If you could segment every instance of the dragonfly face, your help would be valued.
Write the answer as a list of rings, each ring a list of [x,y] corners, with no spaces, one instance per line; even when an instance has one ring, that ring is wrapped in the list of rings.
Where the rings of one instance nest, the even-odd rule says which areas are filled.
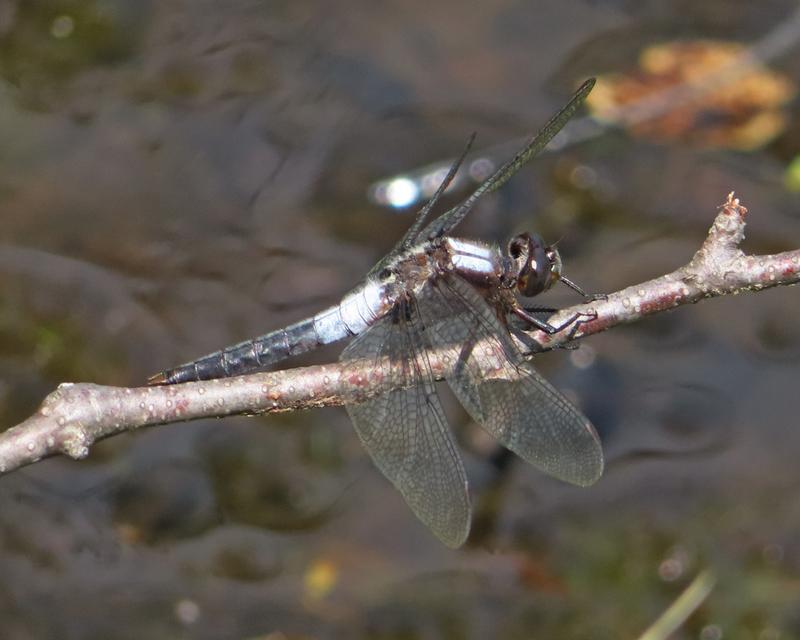
[[[560,256],[556,248],[545,244],[542,238],[537,234],[522,233],[516,236],[509,242],[507,251],[517,275],[516,287],[521,295],[528,297],[533,297],[549,289],[560,279],[562,264]]]

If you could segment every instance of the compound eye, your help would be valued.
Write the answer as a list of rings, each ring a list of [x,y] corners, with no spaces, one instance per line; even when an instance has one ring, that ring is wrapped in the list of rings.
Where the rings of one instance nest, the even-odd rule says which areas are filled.
[[[526,275],[530,278],[537,279],[539,275],[539,266],[534,254],[528,261],[526,265]]]

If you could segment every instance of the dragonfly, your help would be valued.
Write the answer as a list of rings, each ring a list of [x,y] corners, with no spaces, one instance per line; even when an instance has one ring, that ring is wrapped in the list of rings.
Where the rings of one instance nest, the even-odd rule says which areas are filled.
[[[476,188],[467,199],[429,222],[430,212],[455,176],[474,139],[474,133],[462,153],[396,246],[370,270],[363,281],[334,305],[305,320],[240,343],[152,376],[147,383],[161,385],[229,377],[262,370],[287,358],[333,342],[350,338],[340,357],[346,379],[363,380],[363,371],[373,371],[378,391],[354,383],[344,402],[358,437],[380,471],[395,485],[417,517],[448,547],[461,547],[469,535],[471,512],[467,476],[436,390],[433,361],[446,363],[444,378],[469,415],[499,442],[527,462],[558,479],[580,486],[589,486],[601,476],[604,462],[600,439],[590,421],[570,401],[544,379],[530,364],[533,347],[526,346],[525,332],[536,328],[552,334],[582,322],[578,314],[559,325],[551,325],[519,300],[541,294],[560,281],[590,300],[581,288],[562,274],[562,261],[556,246],[546,244],[538,234],[522,233],[512,238],[505,248],[449,235],[484,195],[498,189],[528,161],[540,152],[576,112],[595,84],[590,78],[521,150]]]

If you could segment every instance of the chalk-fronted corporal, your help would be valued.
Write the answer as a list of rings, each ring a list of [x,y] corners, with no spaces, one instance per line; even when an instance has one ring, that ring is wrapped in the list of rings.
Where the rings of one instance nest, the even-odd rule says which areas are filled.
[[[505,252],[496,246],[449,236],[482,196],[499,188],[526,162],[540,152],[573,115],[595,84],[591,78],[513,158],[484,181],[466,200],[425,225],[430,212],[455,175],[469,148],[469,144],[398,244],[339,303],[297,323],[238,344],[153,376],[149,384],[169,384],[234,376],[260,370],[287,358],[342,339],[353,338],[340,357],[344,367],[353,366],[354,379],[370,368],[387,384],[384,392],[367,396],[356,386],[345,404],[360,440],[380,470],[401,493],[414,512],[447,546],[457,547],[465,541],[470,527],[470,506],[466,475],[435,388],[431,362],[432,354],[451,365],[444,377],[470,416],[507,448],[550,475],[578,485],[591,485],[602,474],[603,458],[599,437],[586,417],[535,371],[511,334],[517,335],[524,345],[524,329],[537,328],[553,334],[580,320],[576,316],[561,326],[552,326],[524,308],[516,296],[534,297],[561,281],[582,294],[582,290],[561,274],[562,264],[557,248],[546,245],[538,235],[523,233],[511,239]]]

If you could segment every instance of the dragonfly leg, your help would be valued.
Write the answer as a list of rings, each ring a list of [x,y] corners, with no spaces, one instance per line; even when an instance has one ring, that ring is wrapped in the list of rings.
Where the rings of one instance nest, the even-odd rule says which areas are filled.
[[[597,318],[598,316],[597,311],[592,311],[588,312],[576,313],[564,323],[561,325],[564,327],[572,323],[572,327],[569,332],[567,338],[567,344],[569,344],[574,338],[581,325]]]
[[[530,326],[534,327],[550,335],[557,333],[569,326],[578,322],[580,317],[587,314],[580,313],[576,313],[557,325],[553,325],[548,322],[535,317],[532,313],[521,307],[515,307],[511,312]]]
[[[607,300],[608,298],[607,294],[589,294],[573,281],[563,275],[558,279],[571,289],[583,297],[585,301],[590,302],[600,300]]]
[[[550,324],[549,322],[541,320],[533,315],[527,310],[521,307],[515,307],[512,311],[517,317],[521,319],[529,325],[543,331],[549,335],[557,333],[572,325],[572,328],[569,333],[568,340],[572,340],[580,325],[596,318],[597,312],[577,312],[562,322],[557,325]]]
[[[522,354],[526,356],[533,355],[537,353],[541,353],[543,349],[541,345],[533,339],[529,333],[518,327],[509,326],[509,330],[519,341],[524,347]],[[556,345],[551,348],[560,349],[571,351],[579,348],[579,344],[571,342]]]
[[[523,331],[520,331],[516,334],[520,339],[529,349],[529,353],[532,353],[537,350],[538,343],[531,339],[529,335]],[[561,311],[557,308],[541,306],[535,306],[522,307],[527,313],[545,313],[552,314]],[[569,343],[561,344],[556,346],[557,349],[573,350],[578,348],[579,345]],[[571,317],[570,321],[575,321]]]
[[[528,307],[523,307],[526,312],[533,313],[548,313],[553,314],[561,310],[556,308],[551,307],[535,306],[530,306]]]
[[[526,308],[513,309],[513,313],[531,326],[535,327],[551,335],[560,331],[572,325],[567,337],[566,342],[555,345],[555,349],[573,350],[578,349],[580,345],[572,341],[581,324],[597,318],[597,312],[588,312],[576,313],[557,325],[553,325],[532,316]],[[509,327],[512,332],[526,348],[522,353],[527,357],[543,351],[541,345],[537,342],[523,329]]]

